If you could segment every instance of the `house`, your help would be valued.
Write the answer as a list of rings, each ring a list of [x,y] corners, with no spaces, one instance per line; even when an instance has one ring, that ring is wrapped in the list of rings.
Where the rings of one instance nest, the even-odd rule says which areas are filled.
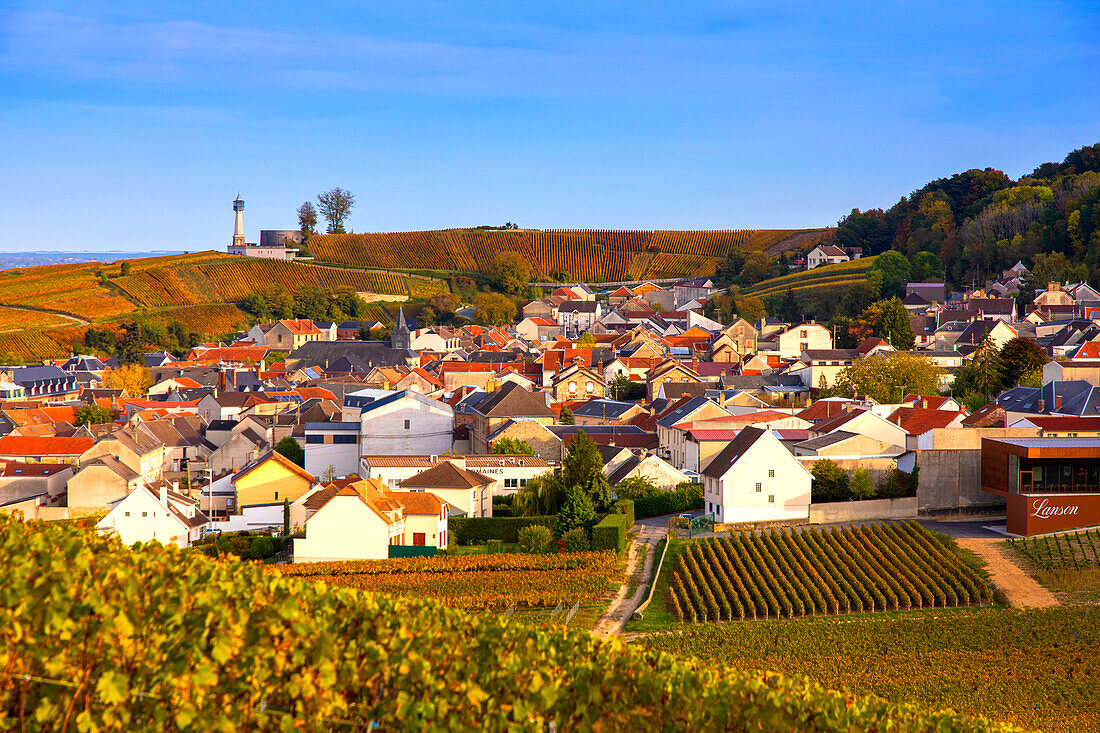
[[[533,316],[526,317],[516,325],[516,332],[519,337],[531,341],[544,342],[553,340],[562,335],[564,329],[554,318]]]
[[[638,415],[648,414],[646,410],[638,404],[633,402],[624,402],[607,399],[593,399],[572,410],[577,425],[602,424],[625,424]]]
[[[842,430],[837,431],[796,443],[791,448],[794,456],[828,459],[836,461],[842,460],[867,461],[874,458],[887,457],[895,457],[905,452],[902,447],[890,444],[862,435]]]
[[[279,350],[288,352],[299,348],[306,343],[314,341],[331,341],[310,319],[287,319],[278,321],[272,324],[258,324],[249,331],[246,338],[260,345]]]
[[[794,325],[782,331],[775,337],[778,355],[781,360],[790,361],[797,359],[808,350],[828,350],[833,349],[833,341],[831,331],[823,325],[811,321]]]
[[[270,451],[257,458],[233,475],[231,480],[236,494],[236,506],[238,511],[247,507],[274,504],[281,504],[286,500],[294,501],[310,489],[315,482],[315,477],[277,452]]]
[[[679,484],[691,481],[691,478],[654,454],[632,453],[626,460],[617,463],[605,465],[605,472],[608,476],[608,481],[613,487],[629,478],[639,478],[647,480],[660,488],[667,490],[675,489]]]
[[[24,400],[46,400],[75,399],[80,392],[81,386],[76,377],[56,366],[48,365],[15,367],[8,371],[4,381],[12,383],[22,390]]]
[[[160,478],[164,466],[165,445],[150,432],[127,426],[127,427],[113,431],[90,447],[81,455],[79,461],[81,465],[98,458],[112,457],[116,459],[137,475],[142,483],[150,483]]]
[[[96,526],[98,533],[117,535],[126,546],[138,542],[158,541],[163,544],[174,544],[181,548],[190,546],[193,542],[201,538],[203,529],[210,521],[198,508],[198,501],[177,492],[173,486],[162,480],[149,484],[145,484],[118,501]]]
[[[57,506],[64,503],[66,484],[73,475],[73,468],[66,464],[9,462],[0,462],[0,504],[28,497],[43,497],[43,502]]]
[[[661,387],[668,383],[698,383],[702,381],[697,371],[691,366],[686,366],[682,363],[674,359],[666,359],[650,369],[646,379],[647,400],[652,401],[657,398]]]
[[[889,421],[875,413],[872,409],[862,409],[849,404],[843,413],[813,425],[810,429],[811,437],[816,437],[840,430],[866,436],[889,445],[902,447],[906,445],[907,431],[902,427]]]
[[[469,454],[436,456],[424,455],[371,455],[363,456],[360,473],[363,477],[379,479],[388,489],[396,488],[401,482],[445,461],[457,462],[462,466],[494,480],[492,495],[506,495],[514,493],[533,479],[553,469],[551,464],[539,456],[515,454]],[[556,451],[560,457],[560,446]]]
[[[208,427],[207,436],[212,442],[220,441],[216,448],[208,454],[208,468],[216,475],[238,471],[274,446],[272,427],[256,417],[251,416],[238,422],[216,421]],[[215,426],[220,429],[211,432],[210,428]],[[216,437],[210,438],[212,432]]]
[[[365,389],[345,395],[343,408],[346,418],[359,424],[359,443],[364,453],[400,455],[405,454],[435,454],[449,452],[453,445],[454,411],[450,405],[409,390],[396,391]]]
[[[683,305],[693,300],[705,301],[717,289],[713,279],[705,276],[677,281],[672,287],[674,307],[678,309]]]
[[[574,337],[591,329],[595,322],[600,319],[603,312],[602,306],[598,302],[590,300],[571,300],[562,303],[558,308],[555,320],[569,337]]]
[[[817,245],[806,255],[807,270],[813,269],[821,265],[836,264],[848,261],[852,258],[842,249],[834,245]]]
[[[911,282],[906,284],[906,297],[903,301],[903,305],[912,295],[922,299],[926,304],[943,303],[947,300],[945,296],[946,291],[944,283],[940,282]]]
[[[331,491],[327,489],[320,495],[326,500],[304,521],[305,537],[294,539],[294,562],[306,562],[344,560],[388,559],[390,545],[404,545],[406,526],[403,506],[390,496],[384,494],[369,482],[357,482]]]
[[[687,432],[677,427],[680,423],[687,423],[721,417],[729,417],[730,413],[714,401],[704,397],[684,397],[656,416],[657,434],[660,455],[667,460],[676,468],[681,470],[685,469]]]
[[[357,422],[307,422],[302,426],[305,442],[304,450],[306,471],[316,476],[335,477],[343,477],[358,473],[359,469],[361,423]]]
[[[104,512],[116,501],[126,496],[147,483],[142,476],[113,455],[108,454],[84,462],[69,480],[66,487],[66,504],[70,509],[70,516],[81,514],[95,514]]]
[[[559,370],[553,377],[550,385],[550,393],[555,402],[573,399],[602,398],[605,393],[605,385],[601,370],[595,367],[589,367],[581,363],[574,363]]]
[[[7,435],[0,438],[0,460],[30,463],[62,463],[75,465],[83,453],[92,447],[94,442],[91,438],[47,436],[23,436]]]
[[[491,478],[461,466],[455,461],[443,461],[428,469],[400,482],[397,487],[399,491],[423,491],[431,493],[448,503],[448,516],[492,517],[492,487],[495,481]]]
[[[715,521],[725,523],[801,519],[808,518],[812,476],[770,430],[746,426],[703,470],[704,511],[715,514]]]
[[[528,420],[543,426],[555,424],[557,415],[546,403],[542,396],[529,391],[514,383],[509,383],[487,394],[471,407],[472,413],[470,448],[472,453],[487,453],[491,452],[490,439],[507,421]],[[447,451],[402,451],[406,453],[438,453]],[[397,450],[392,454],[400,454]]]
[[[417,491],[418,492],[393,492],[389,494],[404,507],[405,527],[404,545],[419,547],[433,547],[444,550],[447,546],[448,520],[448,504],[433,493]]]

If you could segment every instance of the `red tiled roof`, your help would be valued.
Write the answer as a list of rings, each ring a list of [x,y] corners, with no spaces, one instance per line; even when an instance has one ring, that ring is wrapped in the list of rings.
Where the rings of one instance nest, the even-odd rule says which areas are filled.
[[[961,415],[966,416],[964,411],[953,411],[931,408],[899,407],[890,417],[890,421],[900,426],[910,435],[919,435],[936,428],[944,428]]]
[[[0,437],[0,455],[31,456],[62,455],[67,456],[81,454],[93,446],[94,442],[91,438],[80,438],[47,436],[43,437],[9,436]]]

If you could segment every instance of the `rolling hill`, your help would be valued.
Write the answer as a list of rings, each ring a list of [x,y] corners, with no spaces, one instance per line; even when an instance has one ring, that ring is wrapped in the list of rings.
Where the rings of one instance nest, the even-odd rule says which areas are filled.
[[[762,250],[772,255],[790,248],[810,246],[831,234],[832,229],[790,230],[715,230],[683,231],[617,230],[539,230],[451,229],[432,231],[321,235],[310,238],[310,248],[318,261],[357,267],[469,272],[487,272],[495,255],[501,251],[515,251],[524,255],[532,265],[535,278],[546,278],[552,273],[562,273],[572,280],[594,282],[672,278],[713,274],[720,260],[733,248],[748,252]]]

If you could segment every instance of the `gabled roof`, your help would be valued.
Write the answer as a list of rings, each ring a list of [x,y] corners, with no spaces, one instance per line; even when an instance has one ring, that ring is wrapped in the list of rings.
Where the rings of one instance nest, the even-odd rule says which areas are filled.
[[[524,389],[518,383],[509,382],[498,389],[490,393],[473,406],[473,410],[487,417],[555,417],[555,413],[546,404],[544,399],[537,395]]]
[[[444,461],[398,484],[404,489],[470,489],[493,484],[494,480],[479,473],[462,468],[449,461]]]
[[[752,427],[744,427],[733,440],[714,457],[702,472],[702,475],[716,479],[721,479],[736,462],[765,434],[768,430]]]
[[[961,416],[965,417],[965,411],[952,411],[933,408],[899,407],[890,417],[890,421],[898,425],[910,435],[919,435],[936,428],[946,428]]]
[[[248,464],[235,474],[233,475],[232,482],[235,483],[269,461],[273,461],[284,468],[312,483],[316,480],[314,476],[277,452],[270,450],[268,452]]]

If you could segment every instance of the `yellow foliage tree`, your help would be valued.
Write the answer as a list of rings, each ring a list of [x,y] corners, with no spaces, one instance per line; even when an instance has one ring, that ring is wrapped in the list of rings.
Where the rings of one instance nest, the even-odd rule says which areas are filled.
[[[135,364],[132,364],[104,371],[102,383],[105,388],[114,389],[123,388],[130,395],[135,397],[145,395],[153,383],[151,372],[148,368]]]

